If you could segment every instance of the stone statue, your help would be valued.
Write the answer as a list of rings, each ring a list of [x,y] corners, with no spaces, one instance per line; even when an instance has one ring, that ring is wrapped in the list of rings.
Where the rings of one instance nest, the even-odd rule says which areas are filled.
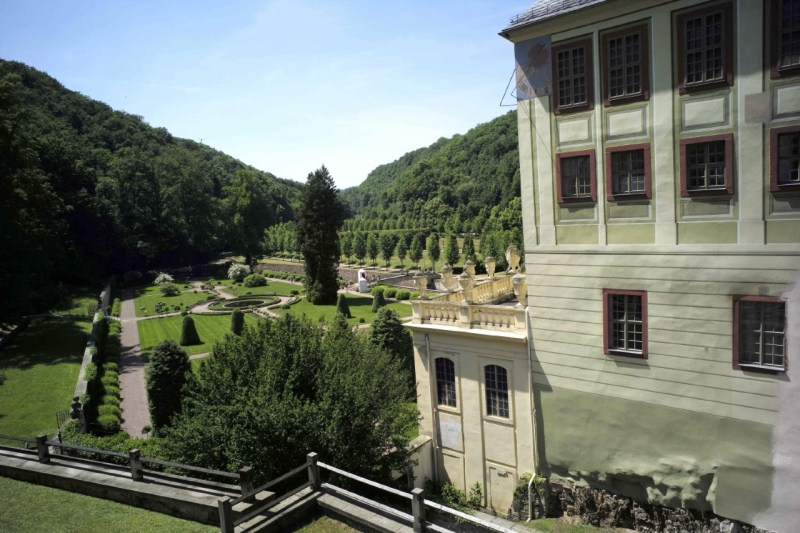
[[[492,256],[487,256],[485,259],[485,265],[487,273],[489,278],[493,278],[495,273],[496,265],[496,259]]]
[[[516,244],[511,244],[507,249],[505,255],[508,265],[508,269],[505,273],[521,273],[520,264],[521,254]]]
[[[472,302],[472,289],[474,285],[474,279],[466,270],[459,276],[458,281],[463,293],[464,297],[464,302],[462,303],[471,304]]]
[[[358,275],[359,293],[365,293],[369,292],[369,286],[367,278],[366,270],[362,268],[358,271]]]
[[[419,295],[424,295],[427,288],[428,279],[426,275],[422,272],[418,271],[414,278],[414,280],[417,290],[421,294]]]
[[[469,259],[465,262],[464,267],[464,271],[468,273],[470,277],[474,277],[475,275],[475,264],[473,260]]]
[[[453,275],[453,270],[451,266],[447,263],[441,268],[442,282],[444,287],[446,291],[450,292],[452,291]]]

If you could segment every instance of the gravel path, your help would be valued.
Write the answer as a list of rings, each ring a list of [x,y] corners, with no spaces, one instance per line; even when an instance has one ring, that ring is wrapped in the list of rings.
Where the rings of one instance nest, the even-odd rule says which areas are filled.
[[[150,424],[150,419],[145,386],[145,363],[141,356],[139,337],[133,296],[132,291],[128,290],[123,293],[120,320],[122,324],[120,368],[121,406],[123,413],[122,429],[126,431],[133,437],[142,437],[141,431],[143,427]]]

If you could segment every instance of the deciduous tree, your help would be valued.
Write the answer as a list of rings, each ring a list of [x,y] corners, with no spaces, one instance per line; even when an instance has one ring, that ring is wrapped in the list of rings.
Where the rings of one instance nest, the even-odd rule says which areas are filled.
[[[238,255],[244,256],[246,264],[252,266],[263,255],[263,248],[262,244],[265,230],[274,220],[274,206],[271,187],[257,172],[249,170],[240,170],[236,174],[230,184],[224,190],[226,197],[223,203],[227,218],[228,234],[229,243],[233,252]]]

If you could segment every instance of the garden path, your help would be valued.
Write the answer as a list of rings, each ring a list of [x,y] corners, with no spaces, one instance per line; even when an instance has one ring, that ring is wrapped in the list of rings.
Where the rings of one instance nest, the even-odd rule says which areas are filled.
[[[139,336],[133,294],[130,289],[123,292],[120,320],[122,324],[120,369],[121,407],[123,411],[122,429],[126,431],[133,437],[142,437],[142,427],[150,424],[150,417],[146,393],[145,363],[141,355]]]

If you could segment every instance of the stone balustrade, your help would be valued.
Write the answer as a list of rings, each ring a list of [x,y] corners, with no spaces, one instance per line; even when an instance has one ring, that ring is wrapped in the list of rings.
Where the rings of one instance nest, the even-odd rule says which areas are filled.
[[[525,309],[512,306],[469,304],[461,302],[444,301],[437,299],[429,301],[421,300],[412,302],[413,314],[411,323],[457,327],[467,329],[481,329],[499,331],[513,331],[525,334]]]
[[[514,295],[513,276],[503,276],[484,280],[477,280],[478,282],[472,289],[472,303],[477,304],[496,304],[512,298]],[[464,295],[462,289],[454,292],[446,293],[431,298],[431,301],[440,302],[454,302],[459,303],[464,300]]]

